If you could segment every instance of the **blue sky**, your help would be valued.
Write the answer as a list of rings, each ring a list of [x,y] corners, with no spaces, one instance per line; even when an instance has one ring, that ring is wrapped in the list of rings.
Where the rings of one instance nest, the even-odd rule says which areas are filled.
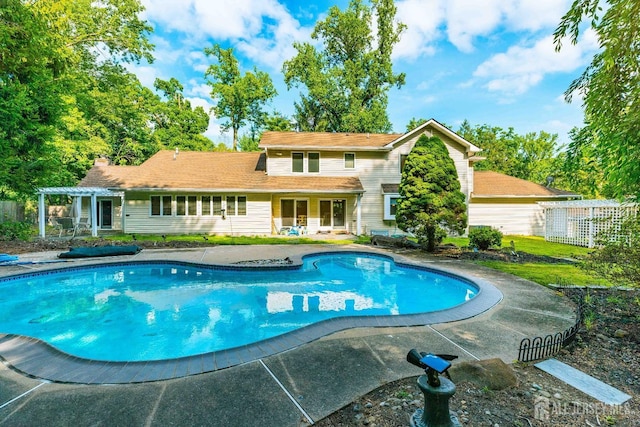
[[[575,126],[581,126],[583,115],[579,96],[569,105],[564,100],[563,93],[572,81],[581,74],[597,49],[597,41],[592,31],[583,32],[577,46],[566,42],[561,53],[554,52],[552,33],[572,0],[398,0],[396,18],[408,26],[394,52],[394,71],[407,73],[405,87],[390,90],[388,112],[395,132],[404,132],[410,118],[433,118],[456,129],[465,118],[473,125],[488,124],[505,128],[512,127],[519,133],[543,131],[558,134],[561,143],[568,142],[567,132]],[[270,74],[279,94],[267,108],[291,116],[294,110],[293,104],[299,97],[299,89],[286,90],[281,71],[283,62],[295,55],[293,41],[311,41],[310,35],[316,22],[324,17],[333,4],[345,10],[349,1],[239,0],[141,0],[146,9],[143,16],[155,28],[150,40],[156,45],[154,64],[135,64],[131,68],[145,85],[152,87],[154,79],[176,77],[185,87],[185,95],[195,105],[202,105],[208,110],[212,104],[203,74],[212,60],[204,55],[203,49],[217,43],[225,47],[232,47],[244,70],[255,67]],[[216,142],[231,143],[231,134],[220,134],[219,119],[212,117],[207,135]]]

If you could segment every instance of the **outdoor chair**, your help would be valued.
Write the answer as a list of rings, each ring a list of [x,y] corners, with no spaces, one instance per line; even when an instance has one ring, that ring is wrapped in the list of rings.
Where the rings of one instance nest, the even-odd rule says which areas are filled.
[[[76,234],[80,234],[85,231],[90,231],[91,227],[90,228],[89,218],[85,217],[81,217],[78,221],[75,226],[74,235]]]
[[[73,219],[68,217],[60,217],[56,218],[52,218],[52,223],[55,229],[59,231],[59,237],[62,237],[63,234],[67,234],[71,231],[72,236],[75,236],[75,227],[73,223]]]

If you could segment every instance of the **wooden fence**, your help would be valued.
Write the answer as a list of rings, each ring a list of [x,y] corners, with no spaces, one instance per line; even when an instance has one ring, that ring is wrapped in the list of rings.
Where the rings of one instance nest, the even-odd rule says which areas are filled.
[[[14,201],[0,201],[0,223],[7,221],[24,221],[25,219],[24,205]]]

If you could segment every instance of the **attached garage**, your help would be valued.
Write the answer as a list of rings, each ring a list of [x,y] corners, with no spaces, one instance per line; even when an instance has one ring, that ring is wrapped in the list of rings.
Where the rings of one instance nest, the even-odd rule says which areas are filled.
[[[544,209],[538,202],[562,201],[580,199],[581,195],[540,185],[535,183],[492,171],[474,171],[474,189],[470,196],[469,211],[469,226],[490,226],[499,230],[504,234],[544,236],[545,226]]]

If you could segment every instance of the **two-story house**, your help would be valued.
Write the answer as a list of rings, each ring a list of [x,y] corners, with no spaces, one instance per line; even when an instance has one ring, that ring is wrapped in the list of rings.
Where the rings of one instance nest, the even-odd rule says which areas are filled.
[[[455,164],[462,190],[469,202],[474,188],[473,164],[480,149],[434,120],[430,120],[406,134],[370,134],[283,132],[265,132],[260,143],[261,152],[204,152],[160,151],[139,166],[115,166],[100,158],[76,188],[40,188],[40,234],[44,237],[45,211],[44,196],[48,194],[68,194],[74,198],[71,216],[90,224],[94,236],[101,230],[119,230],[125,233],[264,235],[286,233],[293,229],[297,232],[313,234],[320,232],[346,232],[361,234],[382,230],[392,233],[398,232],[394,218],[402,167],[406,158],[420,135],[436,136],[443,140]]]

